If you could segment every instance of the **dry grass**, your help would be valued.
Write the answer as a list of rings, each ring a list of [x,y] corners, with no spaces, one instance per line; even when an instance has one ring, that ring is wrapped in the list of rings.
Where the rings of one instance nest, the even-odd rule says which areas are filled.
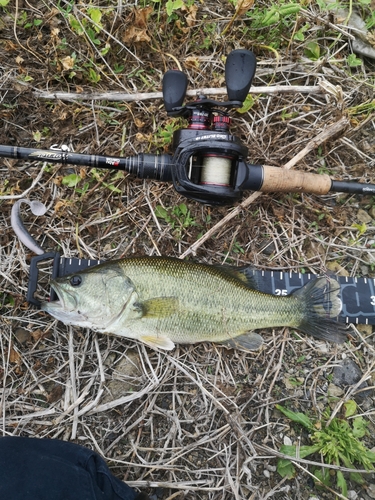
[[[339,412],[344,400],[353,396],[350,388],[338,400],[327,396],[332,369],[346,356],[356,361],[371,386],[375,381],[373,332],[361,330],[357,340],[339,347],[292,334],[288,329],[263,332],[267,343],[260,352],[247,354],[207,344],[177,348],[172,353],[156,352],[134,342],[67,327],[26,305],[30,253],[16,241],[10,226],[10,210],[15,199],[24,195],[44,202],[49,210],[45,216],[37,218],[24,211],[25,224],[45,250],[59,250],[65,256],[108,259],[134,254],[182,256],[192,253],[202,262],[241,264],[249,262],[261,267],[323,272],[329,269],[358,276],[372,276],[375,262],[375,222],[368,222],[363,232],[352,224],[361,224],[361,209],[371,214],[374,197],[289,195],[261,195],[223,226],[216,226],[232,209],[207,207],[189,201],[189,208],[196,224],[178,231],[155,217],[155,206],[174,207],[185,201],[168,185],[137,180],[124,173],[94,172],[76,167],[0,161],[1,182],[0,275],[1,341],[0,421],[1,433],[73,440],[99,452],[119,477],[164,499],[254,499],[336,498],[331,490],[317,491],[308,480],[312,461],[297,459],[298,475],[291,481],[283,479],[274,471],[284,435],[296,442],[307,442],[274,407],[277,402],[288,403],[292,409],[318,415],[328,406]],[[259,61],[254,86],[281,85],[321,86],[322,93],[274,93],[254,95],[255,103],[250,112],[234,115],[232,131],[248,145],[251,162],[283,166],[330,125],[348,115],[350,127],[304,157],[294,168],[311,171],[326,170],[337,178],[374,182],[374,107],[367,112],[357,107],[374,99],[374,62],[369,60],[354,70],[345,65],[352,33],[311,2],[300,19],[309,20],[306,43],[320,30],[320,42],[329,55],[314,62],[304,56],[304,45],[291,40],[288,33],[276,54],[248,37],[249,19],[239,17],[223,38],[219,36],[234,14],[229,2],[197,2],[196,20],[191,26],[168,23],[161,7],[144,27],[150,40],[137,43],[125,38],[143,5],[108,1],[108,12],[103,23],[111,49],[104,61],[97,46],[73,30],[67,19],[54,10],[58,3],[38,2],[37,7],[18,0],[18,10],[9,7],[2,19],[0,90],[2,95],[0,140],[2,144],[33,146],[47,147],[59,141],[72,145],[75,151],[126,155],[164,150],[158,134],[169,120],[159,98],[135,102],[43,100],[36,97],[34,91],[158,92],[163,72],[179,63],[188,74],[190,88],[223,87],[223,55],[241,46],[255,50]],[[366,445],[375,447],[373,399],[369,398],[359,407],[373,429]],[[71,172],[82,176],[78,189],[89,183],[85,195],[61,182]],[[72,79],[62,60],[75,52],[81,60]],[[17,23],[25,11],[29,19],[43,19],[43,25],[26,29]],[[210,48],[204,48],[205,26],[215,23]],[[80,3],[71,13],[82,23],[88,10]],[[86,64],[91,60],[91,68],[102,77],[97,84],[89,81]],[[193,248],[200,235],[212,229],[211,237]],[[366,489],[352,484],[359,497],[366,498]],[[117,73],[113,70],[122,63],[126,67]],[[322,466],[321,457],[315,457],[315,464]]]

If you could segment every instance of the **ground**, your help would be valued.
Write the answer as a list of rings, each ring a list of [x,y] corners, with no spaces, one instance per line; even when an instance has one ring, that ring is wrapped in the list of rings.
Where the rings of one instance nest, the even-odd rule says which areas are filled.
[[[137,342],[65,326],[26,303],[31,252],[18,241],[11,228],[10,215],[14,202],[21,197],[45,202],[48,212],[38,218],[22,207],[24,225],[45,251],[59,251],[61,255],[105,260],[135,255],[166,255],[194,259],[208,264],[254,265],[260,268],[374,277],[375,251],[375,198],[370,195],[265,193],[242,206],[235,202],[234,217],[221,223],[234,207],[206,206],[178,195],[171,184],[137,179],[129,173],[1,158],[0,207],[1,409],[1,434],[57,438],[79,443],[100,452],[118,477],[160,499],[184,498],[193,499],[333,499],[345,492],[337,482],[337,464],[329,463],[331,480],[324,488],[315,479],[326,460],[319,452],[296,460],[293,478],[282,477],[276,469],[282,444],[310,445],[310,434],[276,408],[277,404],[315,419],[317,429],[329,411],[346,422],[344,402],[356,400],[355,416],[362,415],[368,433],[360,438],[370,451],[374,446],[373,394],[360,398],[355,384],[341,389],[334,384],[333,369],[345,359],[354,361],[369,386],[375,385],[374,339],[371,327],[358,326],[344,345],[334,345],[285,329],[264,330],[265,344],[259,352],[243,352],[209,344],[179,346],[172,352],[153,351]],[[293,166],[294,170],[328,174],[337,179],[375,183],[374,101],[375,61],[352,52],[353,29],[323,2],[268,2],[198,1],[81,2],[0,1],[0,144],[44,148],[64,144],[80,153],[129,156],[139,153],[171,152],[171,132],[185,125],[183,120],[167,117],[160,97],[115,100],[114,93],[128,94],[160,92],[164,71],[180,67],[188,75],[189,89],[224,87],[224,59],[232,49],[243,48],[254,51],[258,64],[252,87],[300,86],[287,92],[266,90],[252,93],[243,110],[232,112],[232,131],[249,149],[248,162],[283,167],[311,142],[316,146]],[[351,498],[374,499],[374,473],[365,474],[366,483],[356,484],[340,462]],[[368,23],[368,44],[373,40],[373,3],[348,4]],[[313,142],[319,135],[344,119],[348,123],[320,145]],[[80,99],[80,94],[96,92],[106,97]],[[212,98],[224,101],[225,92]]]

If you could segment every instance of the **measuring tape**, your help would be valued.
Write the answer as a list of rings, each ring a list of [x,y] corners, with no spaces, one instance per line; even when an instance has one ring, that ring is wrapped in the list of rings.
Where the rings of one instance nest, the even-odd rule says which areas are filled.
[[[369,278],[360,278],[341,276],[334,276],[340,285],[341,292],[342,310],[338,319],[342,322],[356,324],[364,324],[375,325],[375,279]],[[247,277],[253,277],[259,291],[270,294],[282,296],[288,295],[318,276],[310,273],[288,272],[256,269],[249,266],[246,272]],[[50,252],[31,258],[30,273],[27,297],[27,302],[40,308],[40,301],[33,296],[37,290],[39,275],[38,263],[53,259],[52,270],[52,278],[71,274],[95,266],[101,262],[97,260],[61,257],[57,252]],[[50,300],[57,300],[55,292],[51,289]]]

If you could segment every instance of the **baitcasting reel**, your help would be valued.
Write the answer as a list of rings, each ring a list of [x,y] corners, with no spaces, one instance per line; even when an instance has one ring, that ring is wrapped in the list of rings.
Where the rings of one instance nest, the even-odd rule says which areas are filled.
[[[241,197],[244,189],[255,189],[260,186],[261,179],[252,179],[251,185],[248,185],[249,169],[245,162],[249,150],[238,139],[229,133],[231,118],[226,110],[242,107],[247,96],[256,70],[256,58],[252,52],[240,49],[230,53],[227,58],[225,68],[225,77],[229,101],[220,102],[209,99],[202,95],[194,102],[182,106],[186,94],[187,78],[183,71],[169,70],[163,77],[163,96],[165,108],[169,116],[181,116],[187,118],[189,122],[188,128],[175,131],[173,138],[172,179],[176,190],[185,196],[204,203],[215,204],[232,203]]]

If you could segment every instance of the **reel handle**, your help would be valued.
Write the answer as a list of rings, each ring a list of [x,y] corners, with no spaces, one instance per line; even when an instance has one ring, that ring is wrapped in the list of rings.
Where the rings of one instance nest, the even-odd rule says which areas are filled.
[[[174,115],[178,116],[185,97],[188,84],[187,76],[181,71],[177,70],[169,70],[164,74],[162,84],[162,90],[163,96],[164,106],[166,110],[169,115]]]
[[[248,94],[256,69],[256,59],[254,54],[250,51],[243,49],[237,49],[228,54],[225,66],[225,75],[227,90],[229,101],[235,101],[244,102]]]

